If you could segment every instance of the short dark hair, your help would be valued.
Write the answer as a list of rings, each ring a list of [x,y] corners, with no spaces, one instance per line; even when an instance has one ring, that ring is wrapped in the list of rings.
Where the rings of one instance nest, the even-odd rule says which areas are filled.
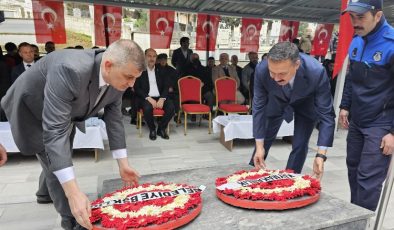
[[[30,46],[31,48],[31,44],[30,44],[26,42],[23,42],[18,45],[18,50],[23,47]]]
[[[9,42],[5,44],[5,47],[6,51],[10,52],[17,49],[17,48],[16,44],[12,42]]]
[[[44,44],[46,45],[53,44],[54,46],[54,42],[52,41],[48,41]]]
[[[211,56],[211,57],[208,58],[208,60],[215,60],[215,58]]]
[[[299,61],[299,52],[298,48],[294,43],[286,42],[280,42],[276,44],[269,50],[268,57],[268,59],[272,61],[284,61],[290,59],[294,64],[298,59]]]
[[[157,60],[168,59],[168,55],[165,53],[161,53],[157,56]]]
[[[180,39],[180,43],[182,46],[182,43],[187,42],[189,42],[190,39],[187,37],[183,37]]]

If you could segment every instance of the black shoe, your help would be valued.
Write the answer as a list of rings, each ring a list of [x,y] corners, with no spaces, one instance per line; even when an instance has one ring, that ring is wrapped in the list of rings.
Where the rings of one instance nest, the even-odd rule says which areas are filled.
[[[165,131],[166,130],[160,129],[157,130],[157,135],[161,136],[163,139],[169,139],[169,137]]]
[[[156,135],[156,131],[154,130],[150,130],[150,132],[149,136],[150,140],[156,140],[157,136]]]
[[[40,204],[46,204],[53,203],[52,199],[48,196],[37,196],[37,203]]]

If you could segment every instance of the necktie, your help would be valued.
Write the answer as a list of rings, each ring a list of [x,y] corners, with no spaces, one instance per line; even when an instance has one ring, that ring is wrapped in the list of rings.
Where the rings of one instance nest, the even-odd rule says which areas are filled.
[[[104,86],[99,87],[99,92],[96,100],[94,106],[96,106],[100,101],[108,88],[108,85],[104,85]]]
[[[31,67],[31,64],[29,64],[25,65],[29,68]]]
[[[284,120],[288,123],[290,123],[293,119],[293,115],[294,111],[292,107],[289,104],[285,107],[284,112]],[[290,101],[291,92],[292,90],[290,84],[287,84],[282,87],[282,88],[284,95],[288,101],[289,103]]]
[[[229,72],[227,66],[225,67],[223,67],[223,72],[224,70],[225,76],[226,76],[230,77]]]

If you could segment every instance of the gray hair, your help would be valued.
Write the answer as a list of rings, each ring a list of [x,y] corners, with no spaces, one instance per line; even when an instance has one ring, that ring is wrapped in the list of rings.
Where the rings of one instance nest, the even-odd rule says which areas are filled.
[[[299,57],[299,52],[298,47],[294,44],[290,42],[282,42],[275,44],[269,51],[268,55],[268,59],[275,62],[288,60],[289,58],[294,64],[297,60],[301,59]]]
[[[103,59],[111,59],[114,63],[116,65],[122,65],[127,64],[130,62],[134,64],[140,72],[146,70],[146,65],[144,52],[143,51],[138,44],[133,41],[125,39],[121,39],[111,44],[106,50],[103,55]]]

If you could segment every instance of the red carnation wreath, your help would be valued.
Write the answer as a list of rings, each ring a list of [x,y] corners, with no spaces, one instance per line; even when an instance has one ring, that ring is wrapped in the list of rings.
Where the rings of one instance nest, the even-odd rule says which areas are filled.
[[[226,177],[221,177],[216,179],[216,193],[218,198],[225,202],[235,206],[254,209],[281,210],[305,206],[315,202],[319,199],[321,187],[318,180],[308,175],[295,174],[292,170],[258,170],[254,169],[249,171],[244,170],[236,172]]]
[[[205,186],[201,186],[197,188],[184,184],[168,184],[162,182],[155,184],[144,184],[137,187],[127,187],[106,195],[92,203],[92,214],[90,218],[92,224],[101,221],[101,226],[105,228],[126,229],[132,228],[141,229],[173,229],[188,223],[196,217],[201,212],[202,204],[201,192],[204,190]]]

